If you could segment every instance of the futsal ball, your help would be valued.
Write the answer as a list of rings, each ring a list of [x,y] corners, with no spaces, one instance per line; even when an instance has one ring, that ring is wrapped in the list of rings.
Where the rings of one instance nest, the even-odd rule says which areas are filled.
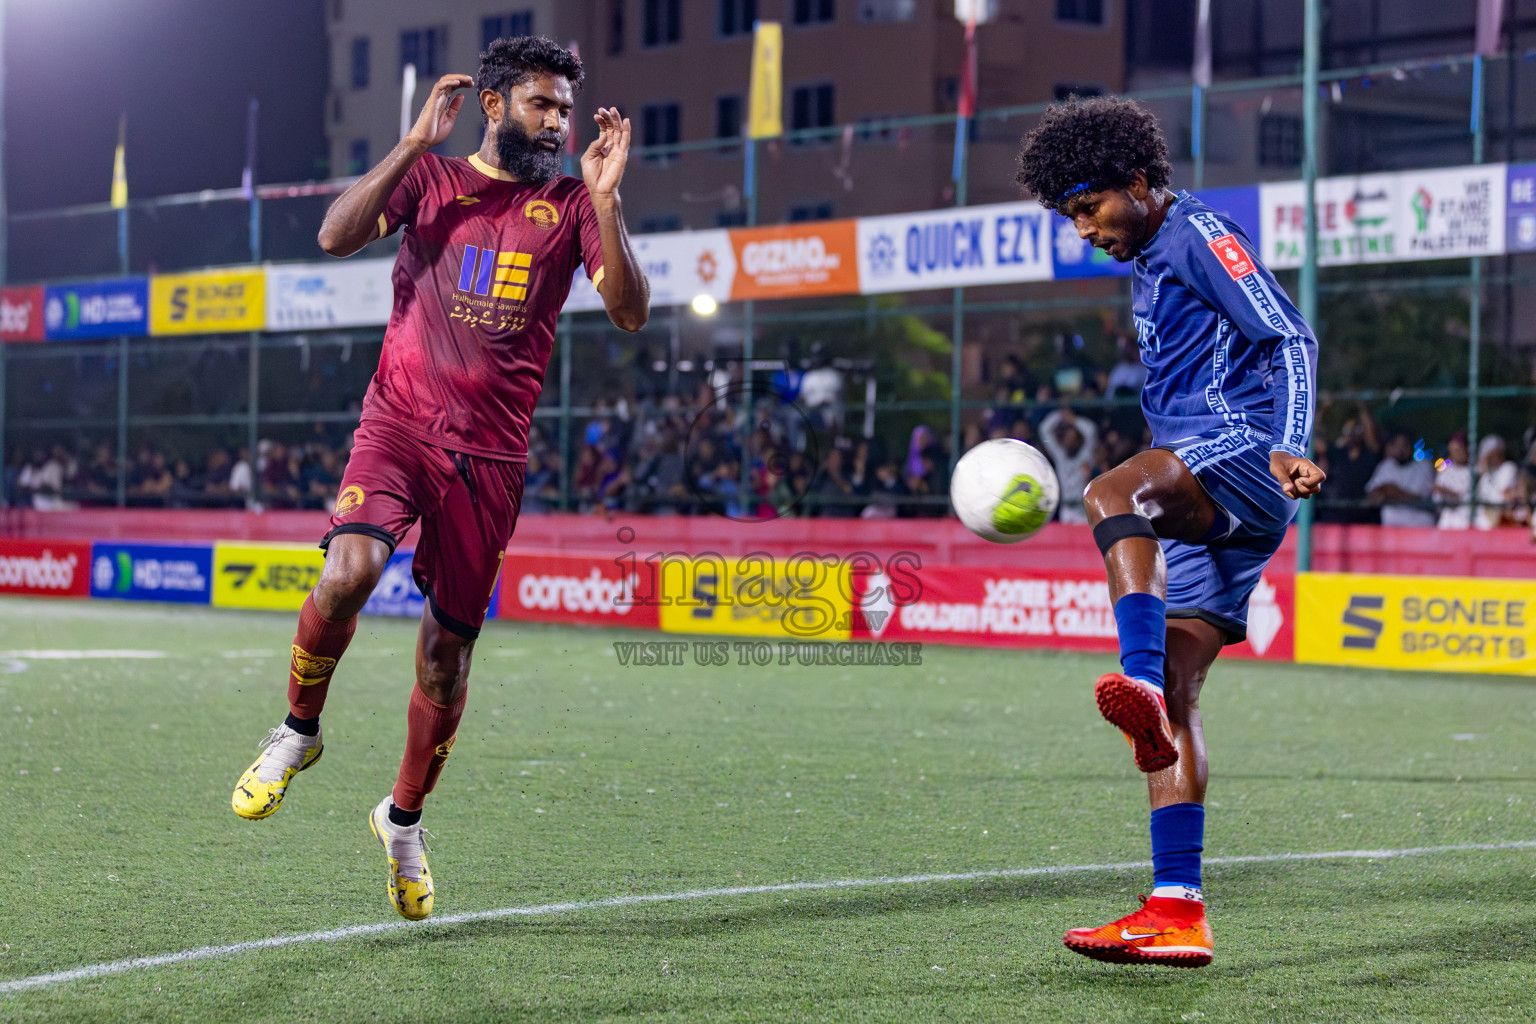
[[[952,506],[963,525],[982,538],[999,543],[1017,543],[1035,534],[1053,515],[1059,501],[1059,483],[1055,472],[1047,457],[1031,445],[1015,439],[1004,438],[985,441],[968,451],[958,462],[951,483],[950,493]]]

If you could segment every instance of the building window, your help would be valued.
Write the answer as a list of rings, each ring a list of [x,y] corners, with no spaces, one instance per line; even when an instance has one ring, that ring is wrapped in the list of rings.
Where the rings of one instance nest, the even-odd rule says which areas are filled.
[[[641,143],[643,147],[674,145],[680,141],[680,106],[676,103],[650,105],[643,107],[641,114]],[[677,159],[675,154],[647,154],[646,161],[652,163],[666,163]]]
[[[717,97],[715,104],[715,138],[723,140],[739,140],[743,133],[743,101],[740,95],[726,95]],[[721,147],[719,151],[726,153],[736,152],[739,147],[732,145]]]
[[[641,218],[638,222],[638,233],[645,234],[682,230],[682,218],[677,214],[657,214]]]
[[[791,131],[829,127],[835,124],[835,93],[832,83],[794,87],[791,96]]]
[[[916,14],[916,0],[858,0],[857,15],[859,22],[869,24],[910,22]]]
[[[829,201],[819,201],[792,206],[787,217],[790,222],[800,222],[830,220],[833,216],[833,204]]]
[[[719,33],[723,38],[752,32],[757,16],[757,0],[719,0]]]
[[[369,141],[365,138],[352,140],[349,149],[348,174],[359,175],[364,173],[370,168],[369,157]]]
[[[644,7],[643,18],[643,44],[648,47],[678,43],[681,37],[681,0],[643,0]]]
[[[1054,97],[1058,102],[1065,101],[1071,97],[1086,98],[1095,97],[1103,95],[1102,87],[1095,85],[1079,83],[1057,83],[1053,88]]]
[[[835,21],[835,0],[794,0],[793,9],[793,23],[797,25],[828,23]]]
[[[353,89],[360,90],[368,88],[370,81],[370,41],[368,37],[357,37],[352,40],[351,49],[351,85]]]
[[[608,46],[607,51],[610,56],[623,54],[625,41],[625,0],[610,0],[608,11]]]
[[[1104,25],[1104,14],[1105,0],[1056,0],[1055,7],[1057,21],[1072,22],[1093,25]]]
[[[401,69],[410,64],[415,65],[419,78],[434,78],[444,73],[445,65],[447,26],[435,26],[423,28],[403,30],[400,35]]]
[[[1259,125],[1259,141],[1258,162],[1261,167],[1288,169],[1294,169],[1301,164],[1303,129],[1302,119],[1288,114],[1272,113],[1261,117]]]
[[[493,42],[501,38],[512,38],[533,35],[533,11],[523,11],[509,14],[482,18],[482,50],[488,49]]]

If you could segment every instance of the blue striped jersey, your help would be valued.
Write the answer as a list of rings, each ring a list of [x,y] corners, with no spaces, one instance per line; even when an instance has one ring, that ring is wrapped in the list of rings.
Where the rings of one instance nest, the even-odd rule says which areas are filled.
[[[1141,402],[1157,446],[1204,433],[1245,427],[1266,435],[1271,450],[1309,457],[1314,412],[1317,347],[1312,331],[1260,259],[1242,228],[1186,192],[1179,192],[1161,227],[1133,260],[1133,308],[1141,357],[1149,372]]]

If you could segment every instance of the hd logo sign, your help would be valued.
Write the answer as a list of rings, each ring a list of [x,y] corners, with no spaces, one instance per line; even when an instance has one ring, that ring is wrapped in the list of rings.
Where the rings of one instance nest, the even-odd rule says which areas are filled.
[[[1454,672],[1483,672],[1536,675],[1536,583],[1516,580],[1490,580],[1450,577],[1409,577],[1316,573],[1299,575],[1297,587],[1296,661],[1307,663]]]

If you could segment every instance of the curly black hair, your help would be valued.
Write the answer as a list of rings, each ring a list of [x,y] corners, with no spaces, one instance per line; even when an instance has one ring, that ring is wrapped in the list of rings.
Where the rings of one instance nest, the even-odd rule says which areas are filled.
[[[1049,107],[1035,128],[1023,137],[1016,181],[1045,207],[1056,208],[1076,193],[1128,187],[1138,170],[1145,173],[1149,188],[1160,189],[1169,183],[1171,176],[1167,145],[1154,114],[1132,101],[1109,97],[1082,99],[1073,96],[1066,103]]]
[[[509,99],[511,89],[545,73],[563,76],[571,82],[574,91],[580,91],[585,75],[582,62],[576,54],[545,37],[536,35],[496,39],[480,56],[477,84],[480,90],[490,89]],[[486,117],[482,107],[482,120]]]

